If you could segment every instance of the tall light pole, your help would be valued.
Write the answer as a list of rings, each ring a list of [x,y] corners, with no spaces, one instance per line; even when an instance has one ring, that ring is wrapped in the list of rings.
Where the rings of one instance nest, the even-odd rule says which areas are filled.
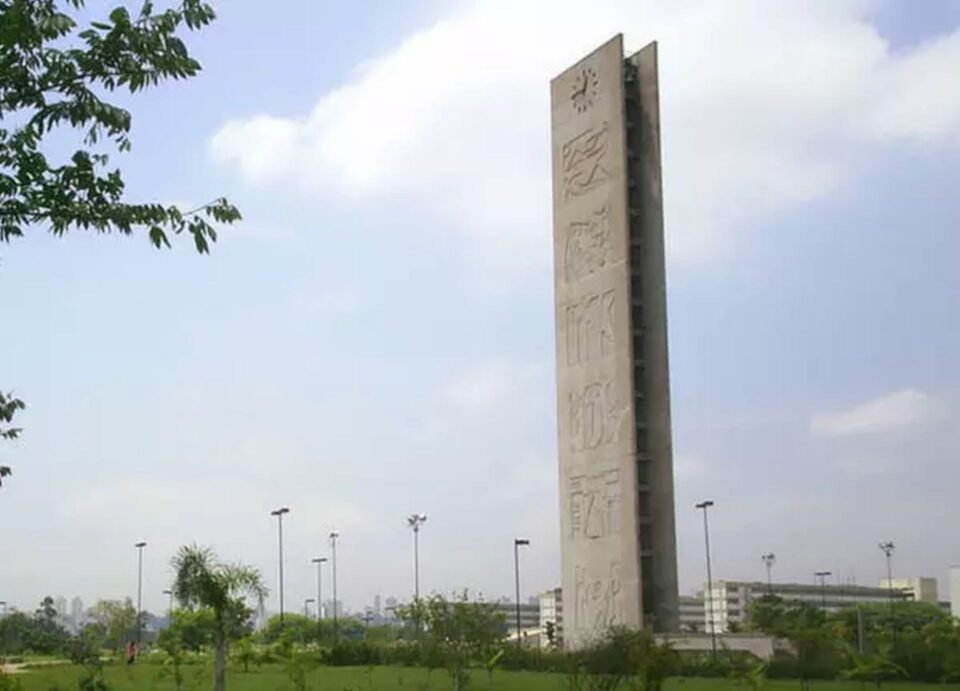
[[[716,623],[713,602],[711,558],[708,522],[708,508],[714,506],[714,501],[710,500],[706,500],[699,503],[695,504],[695,508],[703,511],[703,517],[705,540],[708,602],[707,613],[710,625],[712,658],[716,659],[717,650],[716,643]]]
[[[821,592],[821,607],[824,614],[826,614],[826,578],[833,573],[830,571],[819,571],[815,572],[815,578],[819,579]]]
[[[162,591],[162,594],[168,596],[168,626],[172,625],[173,596],[173,590],[167,589]]]
[[[414,599],[415,605],[419,600],[419,552],[418,539],[420,527],[426,522],[427,518],[426,514],[420,513],[415,513],[410,515],[407,519],[408,526],[412,529],[414,538],[414,564],[415,588]]]
[[[309,605],[312,603],[316,603],[316,599],[311,597],[312,598],[304,598],[304,617],[307,618],[309,617]]]
[[[528,539],[516,538],[514,542],[515,580],[516,612],[516,626],[517,646],[521,647],[521,616],[520,593],[519,556],[519,547],[524,546],[529,546],[530,542]]]
[[[407,520],[408,526],[412,529],[414,542],[414,584],[415,588],[414,597],[414,610],[415,624],[417,637],[419,642],[421,635],[419,600],[419,531],[421,526],[427,519],[426,514],[420,513],[415,513],[408,516]]]
[[[283,516],[291,511],[288,507],[282,507],[270,512],[270,515],[278,518],[279,581],[279,604],[280,626],[283,627],[284,621],[284,589],[283,566]]]
[[[147,543],[143,541],[135,543],[135,547],[138,551],[138,577],[137,600],[137,623],[136,640],[138,647],[141,641],[142,621],[142,580],[143,550]]]
[[[316,600],[317,604],[317,622],[319,628],[322,617],[322,564],[329,560],[325,557],[317,557],[312,559],[312,563],[317,564],[317,596]]]
[[[894,601],[894,589],[892,577],[892,556],[895,549],[895,545],[893,540],[888,540],[879,542],[879,548],[885,553],[888,579],[888,594],[890,610],[892,635],[895,642],[897,637],[896,617]]]
[[[768,595],[773,595],[772,580],[772,569],[776,561],[776,557],[774,553],[770,552],[762,555],[761,558],[766,568],[768,587]]]
[[[338,613],[337,590],[337,571],[336,548],[336,542],[339,536],[339,531],[331,531],[329,535],[331,548],[332,585],[333,595],[333,627],[334,643],[338,643]]]

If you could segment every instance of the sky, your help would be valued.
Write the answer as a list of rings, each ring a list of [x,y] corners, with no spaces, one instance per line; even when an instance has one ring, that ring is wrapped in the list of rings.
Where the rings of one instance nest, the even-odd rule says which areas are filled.
[[[709,497],[714,575],[724,579],[763,579],[762,553],[776,553],[776,579],[811,583],[814,570],[831,570],[838,580],[874,585],[886,570],[879,540],[895,539],[894,574],[938,577],[944,599],[947,567],[960,561],[960,359],[960,194],[960,5],[950,0],[783,0],[385,2],[284,1],[218,3],[219,21],[187,42],[205,68],[199,77],[120,99],[133,112],[133,150],[119,157],[132,198],[195,206],[224,194],[241,209],[245,221],[223,231],[210,256],[198,256],[187,241],[158,252],[142,237],[50,236],[41,229],[0,248],[3,336],[0,340],[0,385],[27,400],[23,439],[0,449],[14,473],[0,490],[0,598],[30,610],[45,594],[116,599],[137,593],[137,541],[144,540],[144,605],[160,611],[171,576],[168,560],[182,543],[210,544],[223,559],[256,565],[276,591],[277,527],[270,510],[290,506],[284,525],[286,608],[297,609],[316,591],[311,557],[330,554],[326,535],[338,529],[338,595],[354,610],[381,596],[409,597],[413,587],[412,537],[404,518],[414,511],[428,514],[421,536],[421,590],[513,597],[513,538],[530,538],[521,562],[523,598],[560,584],[549,163],[549,79],[619,31],[630,51],[659,40],[680,592],[693,593],[705,580],[703,533],[695,502]],[[111,6],[91,1],[92,16]]]

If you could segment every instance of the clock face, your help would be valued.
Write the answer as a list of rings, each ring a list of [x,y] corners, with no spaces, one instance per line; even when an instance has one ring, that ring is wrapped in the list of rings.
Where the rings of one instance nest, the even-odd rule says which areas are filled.
[[[576,76],[573,82],[572,88],[571,101],[576,111],[580,113],[584,112],[596,101],[599,90],[599,83],[596,71],[590,67],[585,67]]]

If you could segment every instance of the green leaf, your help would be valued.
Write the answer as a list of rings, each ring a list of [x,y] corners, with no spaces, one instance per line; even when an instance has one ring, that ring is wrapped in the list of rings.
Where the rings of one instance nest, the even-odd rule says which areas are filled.
[[[170,247],[169,241],[163,230],[157,226],[150,227],[149,235],[150,239],[155,247],[159,249],[163,246]]]
[[[129,13],[125,7],[120,6],[116,8],[110,13],[109,17],[115,26],[121,27],[124,26],[128,26],[130,23]]]

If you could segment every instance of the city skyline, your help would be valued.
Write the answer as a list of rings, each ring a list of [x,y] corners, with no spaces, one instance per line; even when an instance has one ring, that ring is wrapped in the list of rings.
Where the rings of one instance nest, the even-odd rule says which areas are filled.
[[[326,535],[338,529],[338,596],[352,609],[379,593],[413,593],[413,553],[406,515],[420,510],[431,516],[420,536],[422,593],[470,587],[492,598],[513,592],[512,540],[525,536],[522,590],[526,597],[560,583],[549,173],[549,79],[596,45],[623,31],[628,53],[657,38],[661,71],[664,191],[680,592],[694,592],[703,580],[702,524],[693,504],[708,497],[715,574],[763,579],[762,552],[777,553],[776,578],[801,582],[822,568],[877,584],[887,569],[876,542],[896,539],[894,575],[935,575],[944,591],[948,566],[960,562],[960,537],[941,529],[960,520],[953,490],[960,481],[960,362],[958,273],[960,98],[953,75],[960,44],[960,9],[955,2],[863,2],[755,4],[610,2],[587,14],[564,2],[410,3],[376,9],[292,1],[283,14],[256,3],[221,4],[217,23],[188,42],[205,69],[197,79],[131,97],[133,150],[110,159],[127,171],[132,198],[171,200],[189,207],[223,194],[237,204],[246,219],[200,258],[185,243],[158,254],[144,237],[30,234],[0,247],[0,281],[10,287],[0,357],[8,366],[3,385],[29,405],[16,420],[24,435],[0,451],[13,473],[0,488],[0,515],[18,527],[6,534],[0,598],[32,611],[43,596],[75,591],[87,602],[136,596],[136,540],[144,540],[144,608],[163,612],[171,557],[180,544],[209,544],[226,560],[255,565],[276,591],[276,527],[268,511],[284,504],[287,608],[295,612],[316,592],[311,558],[327,554]]]

